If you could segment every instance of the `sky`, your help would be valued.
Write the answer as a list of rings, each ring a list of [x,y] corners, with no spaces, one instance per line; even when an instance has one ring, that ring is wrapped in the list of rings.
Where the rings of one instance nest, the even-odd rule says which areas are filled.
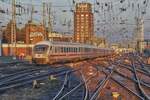
[[[93,8],[94,20],[94,31],[97,36],[104,37],[111,42],[123,42],[131,40],[136,27],[135,23],[136,25],[135,17],[139,16],[140,17],[142,16],[141,13],[145,11],[147,13],[143,15],[144,21],[145,31],[145,38],[146,38],[150,39],[150,12],[150,4],[149,0],[73,0],[77,3],[80,2],[84,2],[86,1],[91,3]],[[33,20],[37,23],[41,23],[42,21],[42,16],[41,18],[42,12],[42,2],[46,2],[46,4],[52,3],[51,4],[51,20],[53,28],[53,31],[62,32],[73,34],[73,12],[70,11],[75,8],[74,7],[73,2],[72,0],[16,0],[17,4],[21,1],[21,5],[25,8],[31,8],[31,4],[35,5],[34,6],[34,10],[38,12],[33,15]],[[11,18],[11,0],[0,0],[0,10],[3,9],[7,11],[7,9],[9,10],[9,14],[1,14],[0,12],[0,19],[3,23],[1,25],[8,23]],[[24,25],[30,17],[30,13],[24,13],[26,14],[21,14],[21,16],[17,16],[17,23],[22,22],[22,25],[17,25],[20,26],[24,26]],[[146,10],[145,9],[146,6]]]

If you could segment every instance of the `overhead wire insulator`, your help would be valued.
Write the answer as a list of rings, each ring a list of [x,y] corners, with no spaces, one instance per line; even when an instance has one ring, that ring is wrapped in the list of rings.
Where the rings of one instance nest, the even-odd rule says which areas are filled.
[[[0,10],[0,14],[1,13],[5,14],[6,13],[5,10]]]
[[[99,5],[101,4],[96,0],[96,4]]]
[[[14,5],[18,8],[19,8],[23,7],[19,4]]]
[[[7,16],[9,13],[8,7],[6,13],[7,11]]]
[[[120,3],[122,3],[126,0],[120,0]]]
[[[67,12],[67,10],[62,10],[62,12]]]

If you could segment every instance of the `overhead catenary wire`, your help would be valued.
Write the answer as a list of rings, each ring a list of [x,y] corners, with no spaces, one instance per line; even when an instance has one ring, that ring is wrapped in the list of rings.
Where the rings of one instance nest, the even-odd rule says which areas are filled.
[[[139,7],[139,9],[140,13],[148,11],[149,7],[149,0],[115,0],[110,1],[94,0],[94,2],[91,2],[92,5],[94,9],[93,12],[97,17],[95,18],[100,21],[99,22],[105,21],[103,26],[99,25],[97,27],[95,23],[96,28],[94,29],[99,29],[94,31],[96,32],[100,32],[101,35],[102,33],[102,29],[105,35],[109,37],[110,36],[112,35],[108,34],[109,33],[111,32],[113,34],[118,33],[118,30],[122,28],[122,25],[122,24],[120,24],[122,20],[119,19],[121,15],[123,18],[125,13],[126,14],[131,13],[131,11],[136,12],[138,8]],[[61,23],[61,25],[59,25],[64,27],[64,29],[62,30],[66,31],[66,28],[73,28],[73,24],[70,24],[70,19],[73,19],[73,13],[75,5],[75,4],[79,2],[76,0],[65,0],[68,2],[65,4],[60,5],[54,4],[51,5],[52,15],[52,21],[53,27],[57,27],[57,23]],[[22,21],[21,23],[25,24],[26,20],[29,20],[28,17],[30,14],[32,10],[31,8],[31,3],[25,2],[20,0],[16,2],[17,9],[20,11],[17,14],[17,21],[19,17],[19,20]],[[42,15],[42,10],[36,9],[42,7],[42,4],[36,3],[34,3],[33,5],[35,9],[34,12],[33,20],[37,20],[38,23],[41,20],[39,19]],[[0,5],[0,14],[1,12],[1,10],[5,12],[1,14],[3,15],[4,16],[8,16],[12,13],[9,7],[11,3],[11,0],[8,0],[3,2],[1,1],[4,5],[7,5],[6,8],[4,6]],[[126,29],[128,29],[130,33],[132,32],[133,28],[127,27],[130,26],[126,23],[129,21],[131,21],[133,20],[136,15],[135,13],[132,13],[131,17],[126,17],[128,18],[128,21],[127,21],[125,21],[123,25],[127,26],[126,27]],[[54,12],[58,12],[58,11],[61,13],[53,14]],[[146,15],[144,13],[144,16],[149,15],[146,12]],[[141,1],[140,6],[137,4]],[[6,24],[6,22],[2,20],[2,22]],[[39,18],[34,17],[36,16],[39,16]],[[9,18],[9,17],[5,19],[8,20]],[[72,20],[71,20],[71,23],[74,21]],[[87,0],[87,2],[89,1],[91,0]],[[62,20],[58,20],[60,19],[64,19]],[[67,30],[71,30],[73,29],[69,29]],[[46,19],[48,19],[47,16]],[[61,18],[60,17],[61,14]],[[4,19],[3,17],[2,19]],[[1,18],[0,20],[1,22]],[[120,25],[121,27],[119,27]],[[134,27],[133,25],[132,27]],[[67,13],[69,14],[66,14]],[[23,20],[20,20],[21,19]],[[107,28],[108,27],[110,28]]]

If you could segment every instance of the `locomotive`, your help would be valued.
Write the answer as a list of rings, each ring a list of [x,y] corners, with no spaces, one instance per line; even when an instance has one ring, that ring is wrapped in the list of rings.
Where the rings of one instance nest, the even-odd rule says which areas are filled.
[[[109,48],[99,48],[95,46],[86,44],[77,43],[61,42],[44,41],[42,41],[34,45],[33,50],[32,58],[35,63],[38,64],[52,64],[58,62],[64,62],[68,61],[81,60],[85,59],[90,58],[102,57],[110,55],[114,52],[114,50]]]

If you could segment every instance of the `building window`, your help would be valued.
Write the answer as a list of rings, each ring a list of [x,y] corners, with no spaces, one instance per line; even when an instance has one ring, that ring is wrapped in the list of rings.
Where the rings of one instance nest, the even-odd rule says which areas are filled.
[[[82,18],[84,15],[85,14],[81,14]]]

